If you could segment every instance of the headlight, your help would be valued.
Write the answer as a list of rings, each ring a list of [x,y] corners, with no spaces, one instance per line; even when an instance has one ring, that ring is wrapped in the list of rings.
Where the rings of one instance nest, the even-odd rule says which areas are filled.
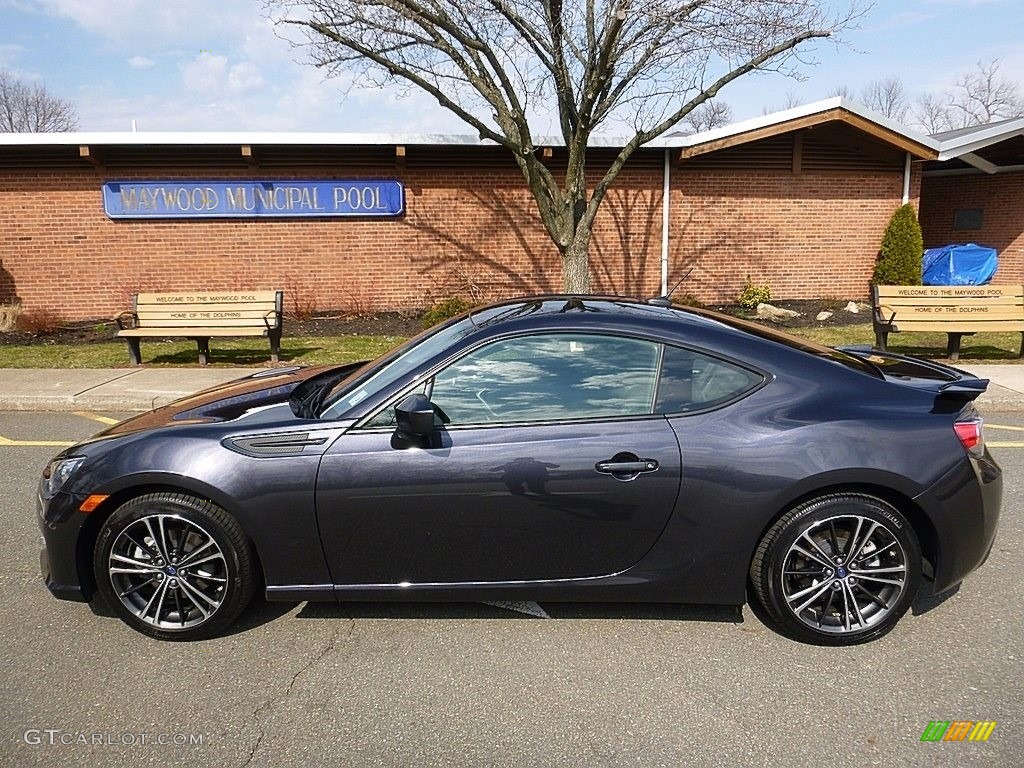
[[[43,494],[46,499],[53,498],[63,487],[83,462],[85,457],[70,457],[52,461],[43,472]]]

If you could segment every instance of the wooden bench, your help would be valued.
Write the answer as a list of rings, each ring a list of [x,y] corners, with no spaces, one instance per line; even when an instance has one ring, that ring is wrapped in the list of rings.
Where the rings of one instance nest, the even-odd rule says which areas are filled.
[[[953,361],[958,360],[961,336],[984,332],[1022,332],[1021,355],[1024,355],[1024,285],[984,285],[980,286],[872,286],[873,322],[877,348],[885,351],[889,333],[908,332],[943,332],[947,334],[947,355]]]
[[[141,365],[140,342],[142,338],[182,337],[195,340],[197,344],[200,364],[208,364],[210,337],[265,336],[269,338],[271,361],[278,362],[282,327],[283,291],[198,292],[184,291],[177,293],[142,293],[133,295],[133,309],[120,315],[115,319],[120,329],[117,335],[127,341],[131,363]]]

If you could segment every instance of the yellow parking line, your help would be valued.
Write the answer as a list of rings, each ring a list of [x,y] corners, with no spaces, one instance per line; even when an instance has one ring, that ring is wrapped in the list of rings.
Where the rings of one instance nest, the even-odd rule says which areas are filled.
[[[108,425],[114,425],[120,422],[116,419],[88,412],[74,412],[74,415]]]
[[[23,447],[27,446],[38,447],[42,446],[53,447],[67,447],[75,444],[74,442],[68,441],[27,440],[12,440],[0,435],[0,447]]]
[[[1006,448],[1024,448],[1024,442],[985,442],[989,447]]]

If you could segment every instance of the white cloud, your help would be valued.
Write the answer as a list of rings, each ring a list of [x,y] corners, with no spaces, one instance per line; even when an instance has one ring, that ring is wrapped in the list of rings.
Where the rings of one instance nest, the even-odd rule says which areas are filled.
[[[119,44],[131,44],[137,47],[157,42],[162,44],[173,43],[194,45],[196,50],[208,47],[209,42],[260,20],[260,5],[249,0],[222,0],[212,3],[207,0],[177,0],[167,3],[155,3],[150,0],[121,0],[116,4],[91,0],[40,0],[39,4],[49,14],[73,20],[84,28]]]
[[[12,67],[25,50],[23,46],[15,44],[0,44],[0,68],[6,69]]]
[[[155,65],[155,61],[153,59],[143,56],[134,56],[127,61],[130,67],[138,69],[143,69],[151,67]]]
[[[251,62],[247,61],[233,65],[228,72],[227,82],[229,89],[236,91],[248,91],[256,89],[264,84],[264,79],[259,68]]]

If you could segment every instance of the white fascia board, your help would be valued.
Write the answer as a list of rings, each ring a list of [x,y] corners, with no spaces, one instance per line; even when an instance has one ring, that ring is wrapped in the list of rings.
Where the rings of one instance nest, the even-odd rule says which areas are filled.
[[[379,146],[396,145],[421,146],[498,146],[495,142],[467,134],[453,134],[294,132],[124,132],[33,133],[10,133],[0,135],[0,146],[75,146],[79,145],[106,146],[227,146],[242,145],[265,146]],[[919,134],[894,121],[842,97],[837,97],[734,123],[724,127],[686,136],[657,138],[645,144],[645,148],[659,149],[689,147],[783,123],[838,108],[842,108],[927,147],[938,150],[940,144],[930,137]],[[595,148],[622,148],[630,139],[619,136],[593,136],[588,146]],[[559,136],[535,137],[534,146],[564,147],[564,142]]]
[[[732,124],[723,127],[686,136],[657,139],[644,146],[659,148],[681,148],[699,145],[825,112],[834,109],[840,108],[931,149],[938,150],[940,143],[930,137],[912,130],[897,122],[843,97],[835,97],[819,101]]]
[[[1024,118],[973,132],[967,135],[941,142],[938,160],[942,161],[956,158],[996,144],[1019,135],[1024,136]]]

